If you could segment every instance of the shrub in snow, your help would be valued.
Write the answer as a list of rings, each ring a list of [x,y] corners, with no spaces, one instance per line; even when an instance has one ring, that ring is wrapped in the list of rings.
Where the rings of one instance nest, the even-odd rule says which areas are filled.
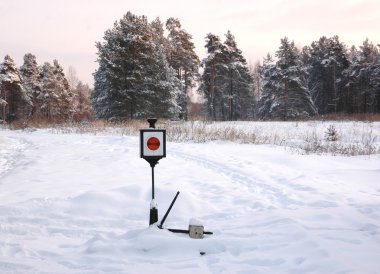
[[[325,139],[328,141],[334,141],[332,142],[338,141],[339,137],[339,135],[337,131],[334,126],[335,125],[330,125],[326,132],[325,133]]]

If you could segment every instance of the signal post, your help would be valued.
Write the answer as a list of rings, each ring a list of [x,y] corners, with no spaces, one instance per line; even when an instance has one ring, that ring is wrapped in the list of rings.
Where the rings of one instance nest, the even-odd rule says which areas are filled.
[[[158,222],[158,214],[157,205],[155,201],[154,175],[154,168],[159,160],[166,157],[166,129],[155,129],[156,118],[148,118],[149,128],[140,130],[140,157],[144,159],[149,163],[151,167],[152,177],[152,199],[150,207],[150,211],[149,226],[157,222]]]

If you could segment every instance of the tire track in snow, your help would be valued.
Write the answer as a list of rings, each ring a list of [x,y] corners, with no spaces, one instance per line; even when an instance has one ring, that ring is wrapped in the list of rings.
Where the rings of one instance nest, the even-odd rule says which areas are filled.
[[[226,176],[234,183],[238,183],[245,186],[250,188],[256,193],[261,196],[261,194],[270,201],[273,206],[279,206],[283,208],[289,207],[293,205],[303,205],[306,203],[291,198],[285,193],[280,189],[275,187],[258,181],[253,179],[248,175],[244,174],[239,171],[232,168],[222,163],[218,162],[208,159],[195,156],[190,154],[179,152],[170,152],[173,156],[184,160],[193,162],[200,166]]]

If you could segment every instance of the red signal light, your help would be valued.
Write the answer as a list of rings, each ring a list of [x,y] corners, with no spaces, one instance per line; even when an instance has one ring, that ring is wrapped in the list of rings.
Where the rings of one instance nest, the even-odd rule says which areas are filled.
[[[159,139],[155,137],[152,137],[148,139],[147,143],[147,147],[151,150],[155,151],[156,150],[160,147],[160,141]]]

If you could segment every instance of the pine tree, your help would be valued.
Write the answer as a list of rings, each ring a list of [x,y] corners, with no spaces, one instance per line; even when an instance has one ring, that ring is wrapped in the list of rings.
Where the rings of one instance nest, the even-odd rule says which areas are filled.
[[[285,37],[281,41],[281,45],[279,49],[276,53],[277,60],[276,64],[265,64],[263,95],[260,101],[259,109],[258,113],[261,118],[265,118],[286,120],[290,118],[309,117],[315,115],[317,111],[311,99],[307,86],[307,72],[301,61],[299,52],[295,45]]]
[[[196,46],[191,42],[192,36],[183,29],[181,27],[180,21],[175,18],[169,18],[166,23],[166,27],[169,32],[167,40],[168,45],[167,47],[168,51],[167,53],[169,64],[176,72],[176,77],[180,80],[181,88],[181,92],[179,96],[179,104],[182,110],[180,114],[180,118],[187,119],[187,109],[189,98],[188,94],[191,88],[195,87],[195,80],[198,74],[198,69],[200,61],[194,50]]]
[[[342,92],[343,75],[342,73],[349,65],[346,48],[344,44],[339,41],[339,37],[335,36],[331,38],[327,38],[323,36],[317,41],[312,43],[310,48],[309,85],[309,89],[315,104],[320,114],[323,114],[341,111],[343,108],[343,102],[344,100]]]
[[[247,63],[236,43],[235,38],[229,30],[226,35],[226,39],[224,43],[223,52],[226,61],[225,66],[226,70],[224,76],[224,80],[225,84],[224,89],[224,97],[227,109],[226,110],[228,120],[247,119],[252,119],[254,115],[254,109],[253,78],[248,69]]]
[[[276,70],[276,66],[274,62],[273,58],[268,52],[266,56],[263,60],[263,64],[260,68],[260,72],[263,79],[263,84],[261,96],[260,95],[258,104],[257,113],[257,117],[260,119],[264,119],[271,118],[271,106],[273,101],[274,101],[276,89],[275,81],[275,76],[277,75]]]
[[[225,62],[223,54],[223,45],[220,40],[219,36],[209,33],[206,38],[207,57],[203,59],[201,65],[204,68],[203,73],[201,76],[201,82],[199,88],[200,93],[205,95],[207,103],[206,104],[206,108],[207,116],[214,120],[225,120],[225,115],[223,112],[224,108],[223,99],[223,85],[222,76],[224,73],[225,68],[224,66]]]
[[[179,109],[174,98],[178,92],[178,82],[174,76],[174,71],[168,66],[164,49],[161,43],[161,38],[157,30],[160,24],[156,21],[153,28],[145,16],[136,16],[129,12],[122,19],[115,23],[113,28],[105,32],[103,43],[97,42],[99,69],[94,73],[95,83],[92,99],[96,117],[117,120],[144,117],[155,114],[160,117],[167,117],[174,118]]]
[[[186,112],[187,105],[181,105],[181,97],[183,94],[180,89],[181,84],[179,79],[177,79],[174,68],[170,66],[167,56],[168,52],[169,44],[168,40],[164,36],[164,32],[163,25],[157,17],[151,24],[152,27],[153,39],[155,46],[153,59],[157,61],[152,63],[150,67],[146,68],[151,72],[152,77],[151,87],[153,91],[151,100],[147,100],[152,104],[147,108],[148,110],[145,115],[152,116],[158,116],[160,115],[167,118],[183,118],[183,113]]]
[[[359,58],[359,53],[355,46],[352,46],[347,54],[350,64],[348,68],[342,71],[343,79],[342,86],[343,92],[342,103],[343,107],[343,112],[348,113],[356,113],[359,108],[357,103],[359,100],[359,96],[356,96],[355,92],[355,88],[357,80],[357,73],[360,69],[358,70],[359,66],[358,62]]]
[[[254,97],[255,106],[254,113],[254,117],[257,107],[257,103],[261,97],[263,86],[263,79],[261,70],[262,68],[260,61],[257,61],[253,64],[255,65],[249,65],[249,71],[253,78],[254,88],[253,87]]]
[[[73,95],[73,112],[74,120],[78,121],[89,120],[90,120],[92,116],[91,97],[91,93],[92,93],[90,88],[87,84],[83,84],[80,80],[73,90],[74,97]]]
[[[40,112],[41,116],[47,119],[51,119],[57,117],[59,114],[59,95],[56,91],[56,83],[53,70],[53,66],[48,62],[45,62],[41,68],[41,75],[42,89],[37,99],[41,105]]]
[[[164,50],[166,56],[168,56],[169,52],[169,43],[167,38],[165,37],[164,32],[164,25],[161,21],[159,17],[158,17],[150,23],[150,25],[152,29],[153,41],[154,39],[155,43],[160,45]]]
[[[241,52],[238,48],[234,37],[229,30],[226,35],[226,40],[222,44],[219,37],[211,33],[206,36],[206,45],[208,56],[202,60],[202,65],[204,69],[199,87],[199,91],[205,95],[207,102],[207,110],[208,116],[215,120],[225,120],[252,119],[254,116],[254,85],[253,78],[249,71],[247,63]]]
[[[98,60],[99,64],[99,68],[95,72],[93,75],[95,80],[94,85],[94,90],[91,96],[91,100],[95,116],[96,119],[104,118],[108,118],[114,117],[113,110],[117,107],[113,105],[116,101],[111,101],[112,95],[110,86],[107,80],[106,61]]]
[[[182,113],[182,106],[178,104],[179,100],[178,99],[181,93],[179,80],[176,78],[174,69],[169,66],[164,50],[157,42],[155,48],[152,59],[156,61],[146,67],[146,74],[149,75],[144,84],[145,88],[146,101],[144,99],[145,105],[141,113],[141,116],[146,117],[151,116],[176,119],[180,118],[180,113]]]
[[[376,59],[376,60],[372,66],[371,67],[371,73],[370,84],[374,94],[374,109],[376,113],[380,113],[380,52],[378,49],[378,53]],[[377,46],[380,48],[380,45]]]
[[[93,101],[95,100],[94,106],[97,117],[113,120],[117,120],[138,117],[144,108],[143,103],[147,99],[148,95],[143,84],[145,81],[145,67],[148,60],[153,55],[154,45],[149,30],[149,25],[145,16],[139,17],[129,12],[118,22],[115,22],[113,29],[106,30],[103,43],[97,42],[99,68],[95,75],[95,87]],[[142,96],[137,95],[142,91]],[[98,97],[98,93],[103,96]]]
[[[41,69],[38,65],[36,60],[36,56],[30,53],[24,55],[24,62],[20,69],[20,73],[22,77],[22,84],[25,90],[27,96],[31,102],[31,107],[30,112],[31,116],[36,117],[39,109],[40,109],[41,105],[37,98],[41,94],[42,84],[40,80]]]
[[[378,108],[379,94],[379,62],[378,55],[379,53],[376,47],[366,39],[360,49],[352,48],[350,53],[351,59],[350,67],[343,72],[346,78],[344,89],[347,99],[350,105],[348,112],[371,113],[377,112]]]
[[[53,60],[53,72],[55,79],[56,83],[56,87],[55,94],[57,94],[59,98],[58,99],[58,106],[60,119],[62,119],[67,120],[67,119],[72,117],[73,111],[73,94],[69,86],[68,80],[67,80],[62,67],[58,62],[57,60]]]
[[[7,54],[4,59],[4,62],[0,64],[0,99],[2,99],[2,111],[0,114],[1,119],[9,122],[14,120],[18,118],[23,118],[28,116],[28,110],[32,104],[30,98],[26,95],[25,91],[22,86],[22,80],[18,69],[12,58]]]
[[[42,105],[41,106],[40,111],[40,116],[44,117],[50,120],[59,121],[64,121],[72,118],[73,110],[73,95],[69,88],[69,85],[62,68],[57,60],[54,60],[52,65],[48,62],[44,63],[41,69],[41,76],[42,88],[40,93],[37,97],[38,104]]]

